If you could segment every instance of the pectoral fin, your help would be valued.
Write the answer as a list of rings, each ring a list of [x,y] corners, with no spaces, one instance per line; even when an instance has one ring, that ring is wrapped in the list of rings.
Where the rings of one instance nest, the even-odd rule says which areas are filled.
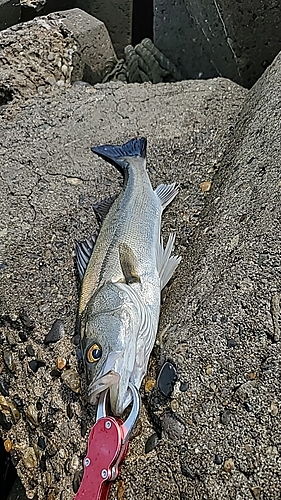
[[[125,280],[127,284],[131,284],[136,282],[140,282],[140,277],[137,271],[137,260],[133,251],[130,246],[125,243],[121,243],[119,246],[119,258],[122,271],[124,275]]]
[[[82,241],[76,243],[76,252],[77,266],[80,279],[82,281],[89,261],[98,235],[98,230],[92,237],[86,240]]]
[[[93,209],[97,218],[99,224],[101,224],[105,218],[109,211],[109,210],[116,199],[117,195],[112,197],[108,198],[99,202],[97,202],[93,205]]]

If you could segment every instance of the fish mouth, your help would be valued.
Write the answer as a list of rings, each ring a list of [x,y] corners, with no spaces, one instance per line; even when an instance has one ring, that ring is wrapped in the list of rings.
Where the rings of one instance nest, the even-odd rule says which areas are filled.
[[[97,400],[97,396],[102,392],[108,389],[112,390],[113,387],[117,388],[119,384],[120,379],[120,375],[116,372],[114,370],[110,370],[110,371],[100,377],[89,384],[88,393],[90,403],[95,404]]]

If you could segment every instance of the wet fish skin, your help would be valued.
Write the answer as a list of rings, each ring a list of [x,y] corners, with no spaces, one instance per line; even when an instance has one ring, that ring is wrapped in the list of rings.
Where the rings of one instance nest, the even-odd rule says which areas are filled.
[[[139,388],[146,371],[149,357],[155,341],[159,319],[161,290],[169,280],[180,261],[180,257],[171,256],[175,237],[170,235],[165,251],[160,236],[161,217],[164,208],[171,202],[178,192],[175,184],[159,186],[153,191],[146,169],[146,139],[132,139],[123,146],[101,146],[93,148],[94,152],[114,165],[124,174],[124,188],[110,208],[102,224],[98,238],[93,245],[88,239],[88,248],[81,242],[77,254],[78,266],[82,279],[79,308],[79,320],[82,346],[89,385],[89,401],[94,402],[99,392],[109,387],[111,409],[117,415],[121,415],[130,402],[131,398],[128,388],[129,381]],[[93,246],[91,256],[89,248]]]

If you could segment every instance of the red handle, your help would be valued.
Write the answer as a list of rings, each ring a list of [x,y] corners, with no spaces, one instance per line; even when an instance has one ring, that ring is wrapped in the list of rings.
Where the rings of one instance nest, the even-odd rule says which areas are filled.
[[[74,500],[104,500],[108,499],[111,483],[110,481],[115,479],[118,474],[118,466],[126,454],[128,446],[122,449],[123,434],[121,424],[123,422],[112,417],[103,417],[98,420],[91,430],[89,437],[87,454],[84,460],[84,474],[78,491],[75,496]]]

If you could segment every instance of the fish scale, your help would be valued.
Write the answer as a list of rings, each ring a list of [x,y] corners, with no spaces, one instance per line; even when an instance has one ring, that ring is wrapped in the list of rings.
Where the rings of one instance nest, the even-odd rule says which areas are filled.
[[[175,184],[161,185],[153,191],[146,169],[146,140],[142,138],[132,140],[122,146],[105,145],[92,148],[94,152],[112,164],[123,173],[124,181],[123,189],[106,214],[101,227],[100,231],[89,258],[89,239],[86,244],[81,243],[77,255],[79,269],[83,274],[81,288],[79,310],[79,321],[82,347],[89,386],[89,394],[90,402],[95,402],[97,395],[102,391],[109,388],[111,408],[115,415],[121,415],[130,402],[131,394],[128,388],[129,382],[139,388],[146,371],[149,357],[154,344],[158,325],[160,310],[161,290],[171,277],[181,258],[171,255],[175,236],[170,235],[165,251],[160,238],[161,217],[164,208],[171,202],[178,192]],[[103,212],[107,205],[103,202]]]

